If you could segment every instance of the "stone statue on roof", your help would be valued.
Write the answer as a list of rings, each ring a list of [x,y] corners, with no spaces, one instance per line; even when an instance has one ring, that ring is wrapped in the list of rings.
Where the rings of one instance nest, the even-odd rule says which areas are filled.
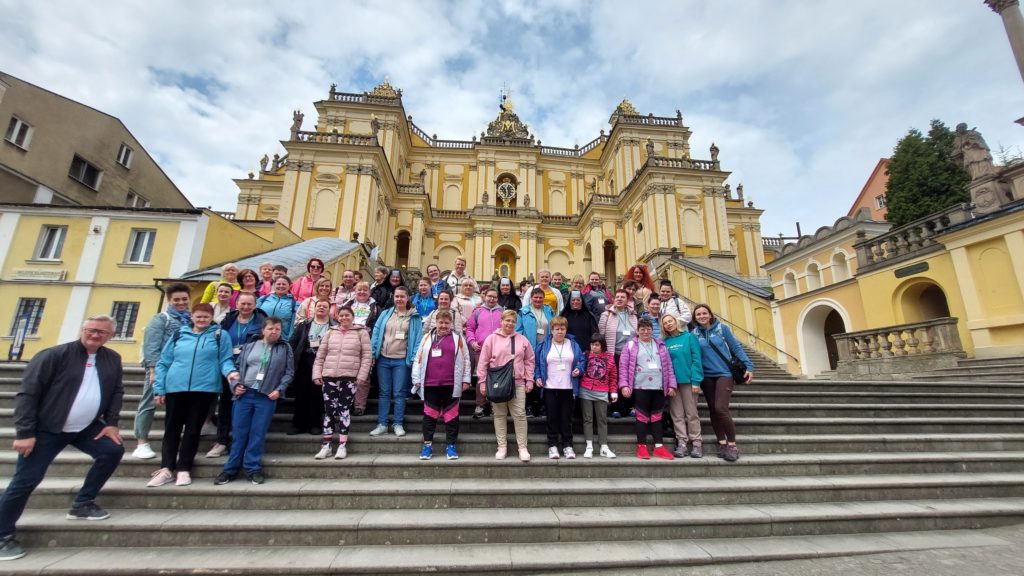
[[[269,158],[265,153],[260,160],[259,163],[261,172],[266,172],[269,161]]]
[[[997,174],[989,147],[980,133],[975,129],[968,129],[966,123],[960,123],[956,126],[953,147],[953,158],[964,166],[973,181],[988,176],[993,176]]]

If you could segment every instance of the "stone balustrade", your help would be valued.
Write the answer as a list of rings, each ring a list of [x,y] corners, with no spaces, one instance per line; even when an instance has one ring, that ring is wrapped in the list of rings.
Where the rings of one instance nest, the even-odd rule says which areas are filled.
[[[544,224],[568,224],[575,225],[578,221],[579,216],[552,215],[545,215],[541,217]]]
[[[364,146],[376,146],[377,142],[375,137],[371,135],[349,134],[343,134],[336,132],[300,131],[295,131],[292,135],[292,140],[297,142],[318,143],[333,143]]]
[[[468,211],[458,210],[432,209],[431,213],[434,218],[453,219],[461,219],[463,220],[468,218]]]
[[[837,345],[838,359],[837,372],[841,378],[870,379],[897,376],[908,376],[941,368],[954,367],[958,358],[965,356],[957,327],[959,318],[945,317],[920,322],[838,334],[834,336]]]
[[[620,115],[616,121],[628,124],[634,124],[658,126],[683,126],[681,115],[674,117],[659,117],[652,114],[647,116],[631,115]]]
[[[971,204],[963,203],[943,211],[932,214],[892,230],[887,233],[855,244],[858,264],[858,274],[899,263],[943,248],[934,238],[944,230],[974,218]]]
[[[426,195],[424,184],[398,184],[397,187],[398,194],[419,195]]]
[[[401,106],[401,97],[400,95],[393,98],[367,93],[360,94],[354,93],[331,92],[329,95],[329,100],[338,102],[385,105],[388,106]]]

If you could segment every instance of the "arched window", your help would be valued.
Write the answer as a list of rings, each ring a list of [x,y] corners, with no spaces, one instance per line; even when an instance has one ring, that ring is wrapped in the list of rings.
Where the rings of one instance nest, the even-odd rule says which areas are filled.
[[[832,256],[832,262],[833,282],[840,282],[848,279],[850,276],[849,264],[844,252],[838,252]]]
[[[788,298],[797,295],[798,292],[795,274],[792,272],[788,272],[784,275],[783,284],[783,289],[784,297]]]
[[[813,262],[806,267],[806,283],[808,292],[819,288],[822,286],[821,275],[818,265]]]

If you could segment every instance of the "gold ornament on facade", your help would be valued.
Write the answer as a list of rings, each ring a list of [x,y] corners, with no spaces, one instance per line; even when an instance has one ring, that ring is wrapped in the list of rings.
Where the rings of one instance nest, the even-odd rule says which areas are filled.
[[[638,116],[639,113],[627,98],[624,98],[616,108],[615,113],[619,115],[634,116]]]
[[[529,138],[529,133],[527,125],[520,121],[518,116],[513,110],[513,103],[505,94],[499,106],[500,110],[498,117],[493,121],[489,123],[486,133],[486,137],[497,138],[520,138],[525,139]]]
[[[392,86],[386,77],[383,82],[374,88],[369,94],[371,96],[393,99],[399,97],[400,92]]]

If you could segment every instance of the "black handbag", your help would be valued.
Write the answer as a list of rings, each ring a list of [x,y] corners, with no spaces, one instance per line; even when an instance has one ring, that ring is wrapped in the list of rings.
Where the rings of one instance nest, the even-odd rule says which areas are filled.
[[[500,403],[511,401],[515,396],[514,368],[515,344],[515,337],[514,333],[510,339],[513,358],[501,366],[488,368],[487,375],[487,397],[491,402]]]
[[[737,359],[730,349],[730,357],[726,358],[713,343],[709,336],[708,341],[709,345],[721,359],[725,362],[729,369],[730,373],[736,384],[745,383],[746,366],[741,360]]]

